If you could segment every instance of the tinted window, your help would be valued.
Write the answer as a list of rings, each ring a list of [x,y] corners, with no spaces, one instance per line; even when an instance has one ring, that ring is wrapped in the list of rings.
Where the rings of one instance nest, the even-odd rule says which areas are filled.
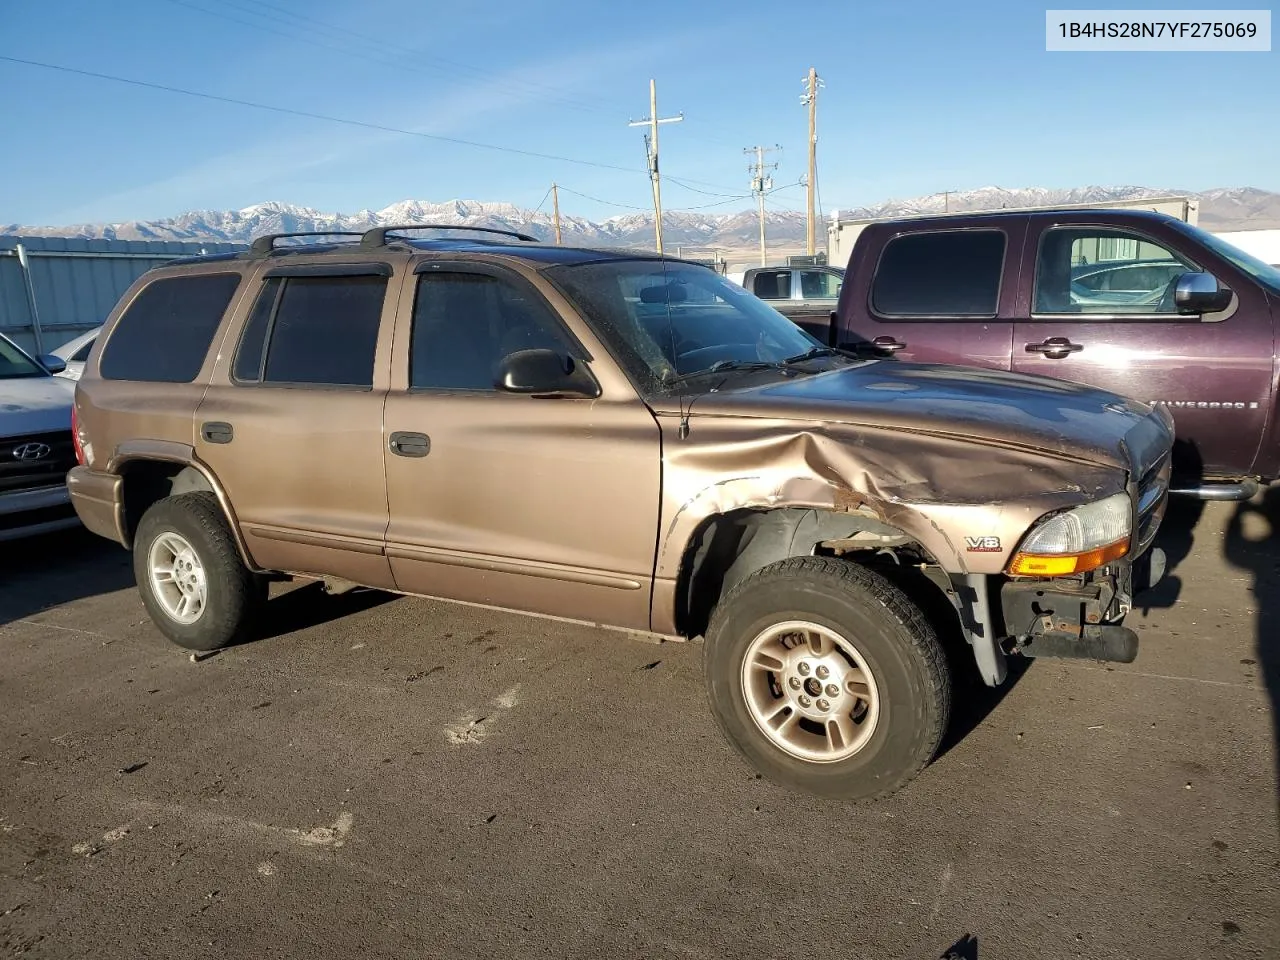
[[[758,297],[765,300],[784,299],[791,299],[791,274],[790,270],[763,272],[756,274],[752,284],[753,292]]]
[[[497,276],[468,273],[440,273],[434,272],[419,275],[411,338],[411,386],[416,388],[494,390],[500,362],[506,355],[523,349],[548,348],[569,352],[551,309],[531,292]]]
[[[267,279],[256,301],[232,367],[236,380],[272,383],[372,386],[376,348],[387,281],[383,276],[306,276]]]
[[[39,377],[48,376],[47,371],[36,363],[21,349],[2,335],[0,335],[0,379],[6,379],[24,377]]]
[[[1064,228],[1046,230],[1040,244],[1037,261],[1033,312],[1059,314],[1177,314],[1174,294],[1177,276],[1195,268],[1159,244],[1127,232],[1095,227]]]
[[[872,290],[872,306],[876,313],[887,316],[992,316],[996,314],[1005,246],[1005,234],[1001,231],[957,231],[911,234],[894,238],[886,246],[879,262]]]
[[[253,310],[244,328],[233,366],[233,378],[243,381],[259,381],[262,374],[261,366],[265,351],[266,334],[282,284],[282,278],[269,278],[264,283],[255,302]]]
[[[192,382],[198,373],[225,312],[240,282],[240,275],[236,273],[171,277],[152,282],[139,293],[118,320],[103,351],[98,372],[104,379],[168,382]]]
[[[838,276],[824,271],[810,270],[800,271],[801,294],[804,299],[837,299],[842,279]]]

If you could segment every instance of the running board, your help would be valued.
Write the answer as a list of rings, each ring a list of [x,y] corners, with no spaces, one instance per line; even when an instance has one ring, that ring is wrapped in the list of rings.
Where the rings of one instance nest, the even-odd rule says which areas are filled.
[[[1187,487],[1176,487],[1170,490],[1171,495],[1180,496],[1209,501],[1244,501],[1252,499],[1260,490],[1260,483],[1252,478],[1240,481],[1217,483],[1203,483]]]

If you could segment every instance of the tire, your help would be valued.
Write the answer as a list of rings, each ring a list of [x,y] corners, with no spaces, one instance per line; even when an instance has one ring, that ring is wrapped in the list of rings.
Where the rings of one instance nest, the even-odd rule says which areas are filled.
[[[810,794],[847,801],[867,801],[886,797],[913,780],[935,755],[950,719],[952,680],[945,652],[930,622],[905,594],[882,576],[850,562],[822,557],[795,557],[766,566],[735,585],[716,605],[705,637],[705,674],[711,709],[723,734],[751,766],[774,783]]]
[[[183,648],[199,651],[212,651],[246,638],[266,598],[266,582],[244,566],[215,495],[208,492],[191,492],[159,499],[143,514],[134,537],[133,556],[135,578],[144,603],[154,623],[167,638]],[[183,616],[181,595],[198,591],[199,582],[203,581],[203,599],[197,611],[194,601],[188,603]],[[171,579],[175,573],[186,580],[184,585],[152,576],[152,568],[168,566]],[[185,546],[189,552],[176,549]]]

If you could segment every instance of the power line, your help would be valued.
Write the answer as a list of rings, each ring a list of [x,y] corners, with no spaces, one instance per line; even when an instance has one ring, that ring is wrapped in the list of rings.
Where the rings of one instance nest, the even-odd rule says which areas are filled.
[[[650,209],[649,207],[610,201],[577,191],[560,184],[558,189],[564,192],[572,194],[581,198],[607,206],[637,210],[646,211]]]
[[[750,168],[752,175],[751,188],[758,200],[760,265],[765,267],[767,260],[765,210],[766,193],[771,192],[773,188],[772,178],[766,176],[766,172],[778,168],[778,162],[767,164],[763,161],[765,154],[782,148],[776,144],[771,148],[759,146],[744,148],[744,153],[755,153],[755,160]]]
[[[38,61],[0,55],[2,61],[156,90],[310,119],[319,120],[446,143],[541,159],[630,173],[641,172],[635,168],[550,154],[436,134],[431,134],[372,122],[339,117],[186,89],[168,85],[128,78]]]

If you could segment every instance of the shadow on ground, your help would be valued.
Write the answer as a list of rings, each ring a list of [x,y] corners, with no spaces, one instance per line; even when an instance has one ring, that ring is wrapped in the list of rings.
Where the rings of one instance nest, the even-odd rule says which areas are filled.
[[[0,543],[0,625],[27,618],[44,610],[77,600],[135,587],[130,553],[115,543],[90,533],[81,527],[69,530]]]
[[[268,601],[261,626],[245,642],[253,642],[270,639],[324,624],[376,607],[399,597],[395,594],[369,589],[358,589],[338,595],[326,594],[320,582],[310,582],[298,587],[287,587]]]
[[[1276,780],[1280,796],[1280,487],[1272,487],[1252,500],[1237,505],[1225,532],[1223,555],[1228,564],[1251,574],[1255,629],[1255,656],[1244,661],[1245,665],[1257,667],[1270,697],[1274,747],[1277,759]]]

